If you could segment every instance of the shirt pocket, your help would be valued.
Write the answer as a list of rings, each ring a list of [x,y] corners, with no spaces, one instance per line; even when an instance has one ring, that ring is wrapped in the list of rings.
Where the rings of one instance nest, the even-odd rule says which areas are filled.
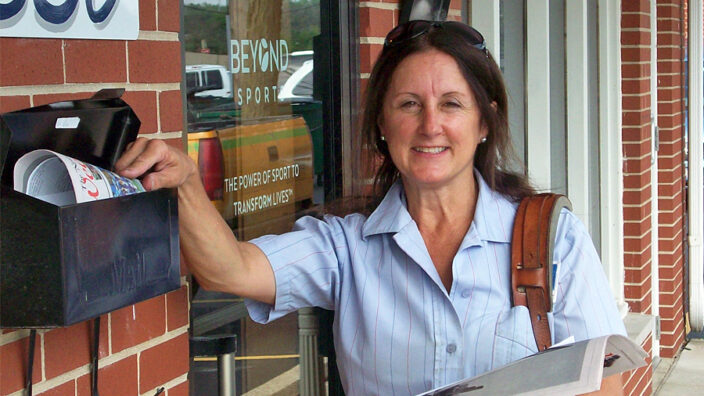
[[[524,357],[537,353],[537,346],[534,337],[528,309],[524,306],[516,306],[507,311],[502,312],[499,316],[496,326],[494,338],[493,358],[492,365],[494,369]]]

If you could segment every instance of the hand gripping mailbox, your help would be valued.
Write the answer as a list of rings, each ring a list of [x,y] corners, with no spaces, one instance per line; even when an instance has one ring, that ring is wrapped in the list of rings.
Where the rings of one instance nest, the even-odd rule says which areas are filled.
[[[140,123],[134,112],[120,97],[124,90],[102,90],[90,99],[60,102],[0,115],[0,328],[67,326],[164,293],[180,287],[177,200],[176,191],[168,189],[58,207],[13,190],[13,170],[15,162],[24,154],[35,149],[49,149],[110,170],[128,143],[136,138]],[[72,129],[57,128],[56,119],[76,117],[81,121]]]

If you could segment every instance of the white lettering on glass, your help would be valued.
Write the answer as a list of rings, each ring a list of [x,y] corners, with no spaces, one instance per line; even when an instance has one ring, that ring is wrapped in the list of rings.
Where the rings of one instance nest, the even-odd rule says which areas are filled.
[[[289,48],[286,40],[269,40],[263,38],[251,40],[252,39],[231,40],[231,72],[234,74],[240,73],[244,74],[262,72],[277,72],[286,70],[289,60]]]

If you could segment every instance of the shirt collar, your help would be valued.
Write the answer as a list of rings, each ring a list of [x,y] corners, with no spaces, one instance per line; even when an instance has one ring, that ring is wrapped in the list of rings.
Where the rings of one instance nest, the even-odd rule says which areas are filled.
[[[474,216],[473,224],[480,239],[489,241],[510,243],[511,241],[513,224],[518,205],[503,195],[491,189],[477,170],[474,173],[479,185],[479,193]]]
[[[363,238],[367,239],[367,236],[384,233],[396,233],[413,221],[407,210],[405,195],[401,181],[397,180],[391,187],[381,202],[364,223],[362,231]]]
[[[473,224],[478,237],[482,240],[510,243],[514,218],[517,209],[517,205],[499,193],[492,190],[475,168],[475,177],[478,183],[479,191]],[[391,187],[382,201],[365,222],[362,231],[364,239],[371,235],[386,233],[396,233],[413,221],[407,209],[405,195],[402,184],[399,179]]]

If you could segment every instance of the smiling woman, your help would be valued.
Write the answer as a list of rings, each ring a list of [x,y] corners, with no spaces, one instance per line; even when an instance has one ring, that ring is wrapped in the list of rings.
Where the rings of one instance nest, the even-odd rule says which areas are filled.
[[[474,189],[473,176],[474,154],[477,146],[489,132],[482,122],[472,91],[462,77],[459,67],[451,56],[436,50],[430,50],[409,56],[397,68],[385,97],[382,115],[378,126],[388,146],[391,159],[398,169],[407,191],[412,190],[417,193],[424,188],[432,188],[436,193],[439,189],[460,190],[454,192],[467,193]]]
[[[150,169],[160,169],[144,176],[145,187],[178,186],[182,253],[190,268],[203,287],[244,297],[251,320],[266,324],[303,308],[318,307],[335,311],[333,334],[341,380],[347,394],[415,394],[464,378],[471,377],[537,352],[529,310],[512,304],[510,281],[511,232],[519,200],[534,193],[524,174],[511,172],[506,95],[501,74],[479,33],[466,25],[414,21],[393,30],[369,78],[363,128],[369,145],[377,150],[382,162],[377,174],[372,214],[354,213],[344,217],[298,218],[292,232],[258,237],[248,242],[237,241],[206,195],[195,164],[178,151],[157,142],[137,141],[117,165],[124,176],[134,177]],[[574,336],[575,341],[625,331],[595,250],[582,223],[571,212],[561,212],[552,259],[561,263],[553,312],[548,313],[554,343]]]
[[[474,178],[474,158],[477,147],[489,132],[482,120],[472,91],[462,75],[456,61],[449,55],[437,50],[431,49],[410,55],[399,64],[394,73],[384,99],[382,116],[379,122],[379,130],[387,146],[391,160],[397,169],[403,184],[409,212],[417,222],[443,284],[449,293],[452,283],[452,264],[453,258],[473,219],[478,187]],[[438,224],[450,225],[450,229],[442,230]],[[445,221],[444,214],[450,215],[454,221]]]
[[[516,161],[511,144],[508,123],[507,96],[501,72],[488,51],[480,33],[468,26],[457,22],[431,23],[424,21],[412,21],[406,25],[402,25],[391,31],[383,52],[390,55],[380,57],[371,76],[367,93],[363,127],[364,137],[383,159],[375,179],[375,196],[378,201],[399,177],[399,171],[389,151],[390,147],[382,139],[382,123],[377,121],[385,119],[388,105],[385,101],[393,83],[403,71],[402,66],[414,56],[431,50],[439,52],[446,56],[445,71],[453,73],[454,78],[450,79],[442,73],[435,73],[445,83],[444,89],[458,93],[463,90],[468,99],[461,114],[469,107],[479,118],[480,125],[471,128],[485,130],[476,139],[486,138],[486,142],[472,149],[472,165],[480,172],[491,188],[516,200],[534,193],[533,189],[522,174],[509,170],[522,168]],[[409,79],[413,73],[430,73],[422,66],[417,64],[415,69],[408,68]],[[438,87],[434,85],[428,89],[437,94]],[[454,106],[451,100],[445,106]],[[444,36],[437,32],[448,32]]]

